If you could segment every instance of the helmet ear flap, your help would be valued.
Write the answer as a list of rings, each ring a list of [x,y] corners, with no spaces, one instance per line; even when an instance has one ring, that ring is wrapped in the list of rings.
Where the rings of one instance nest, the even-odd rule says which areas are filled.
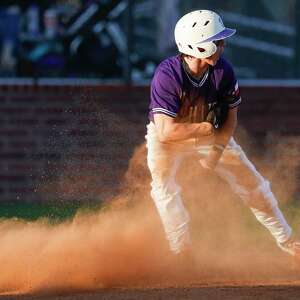
[[[204,43],[196,46],[197,52],[193,55],[196,57],[201,59],[202,58],[206,58],[214,54],[217,50],[217,46],[212,42],[207,42],[209,43]]]
[[[185,54],[193,56],[201,59],[206,58],[214,54],[217,50],[217,46],[212,42],[206,42],[208,43],[203,43],[196,45],[191,45],[189,44],[184,47],[181,43],[177,45],[180,52]]]
[[[197,47],[198,51],[201,53],[205,52],[207,50],[203,49],[205,48]]]

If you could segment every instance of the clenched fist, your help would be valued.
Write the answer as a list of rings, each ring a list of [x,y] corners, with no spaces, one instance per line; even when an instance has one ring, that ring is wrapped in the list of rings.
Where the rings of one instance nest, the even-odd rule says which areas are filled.
[[[209,136],[214,134],[214,128],[212,124],[208,122],[203,122],[199,123],[199,126],[197,132],[199,135],[199,137],[204,136]]]

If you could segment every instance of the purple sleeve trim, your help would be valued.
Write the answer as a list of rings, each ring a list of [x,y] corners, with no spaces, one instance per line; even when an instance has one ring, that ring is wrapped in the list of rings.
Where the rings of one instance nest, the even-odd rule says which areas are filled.
[[[231,108],[234,108],[240,105],[241,101],[242,101],[241,96],[238,100],[233,103],[228,105],[230,109]]]
[[[163,108],[153,108],[152,111],[155,115],[155,113],[160,113],[165,114],[174,118],[177,116],[177,113],[172,112],[167,110]]]

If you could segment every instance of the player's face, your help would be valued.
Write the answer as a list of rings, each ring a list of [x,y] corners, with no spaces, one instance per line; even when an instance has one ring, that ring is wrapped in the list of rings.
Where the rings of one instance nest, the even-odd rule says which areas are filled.
[[[217,62],[222,54],[224,50],[225,45],[225,41],[223,40],[217,40],[219,41],[214,41],[217,47],[217,51],[211,56],[207,58],[204,59],[204,61],[208,64],[212,66],[216,65]]]

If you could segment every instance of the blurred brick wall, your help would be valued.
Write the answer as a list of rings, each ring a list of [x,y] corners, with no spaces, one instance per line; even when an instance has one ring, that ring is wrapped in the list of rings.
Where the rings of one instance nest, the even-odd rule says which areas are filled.
[[[300,87],[242,87],[241,90],[243,101],[242,105],[240,109],[239,118],[243,126],[245,126],[249,132],[259,137],[263,137],[270,133],[276,133],[288,135],[300,135],[300,121],[299,117],[300,109],[300,102],[299,98],[300,92]]]
[[[0,86],[0,201],[43,201],[52,200],[59,201],[76,200],[80,201],[99,200],[112,196],[116,193],[135,147],[144,141],[149,89],[148,87],[129,88],[120,86],[25,86],[13,86]],[[246,130],[248,136],[255,137],[262,145],[266,139],[272,144],[272,137],[279,135],[294,136],[300,134],[300,122],[298,115],[300,108],[298,97],[300,88],[247,88],[242,88],[243,102],[239,115],[240,123]]]

